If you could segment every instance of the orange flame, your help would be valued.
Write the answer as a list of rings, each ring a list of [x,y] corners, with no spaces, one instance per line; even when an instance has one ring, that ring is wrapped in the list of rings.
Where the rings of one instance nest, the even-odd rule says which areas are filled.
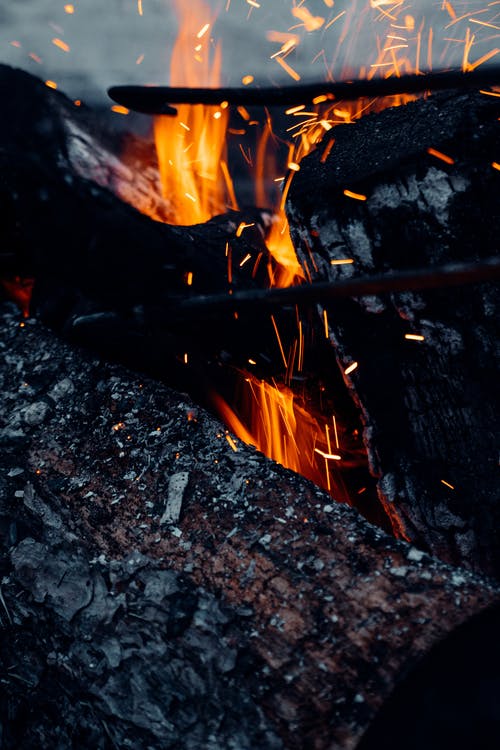
[[[213,405],[233,433],[245,443],[254,445],[258,450],[287,468],[299,473],[330,492],[339,502],[350,502],[338,469],[343,457],[338,446],[337,425],[333,418],[331,425],[314,417],[301,405],[291,389],[281,384],[270,384],[247,373],[241,373],[240,388],[237,397],[239,415],[218,394],[212,394]]]
[[[226,133],[228,121],[228,109],[224,107],[180,105],[178,109],[178,116],[174,118],[168,116],[155,118],[155,139],[164,198],[171,203],[170,223],[189,225],[207,221],[216,214],[225,212],[232,189],[226,162]],[[221,47],[217,45],[212,55],[210,30],[214,21],[209,9],[202,0],[193,0],[188,3],[178,0],[174,1],[179,21],[179,34],[172,54],[170,76],[170,85],[175,86],[203,86],[216,87],[220,85],[221,58]]]

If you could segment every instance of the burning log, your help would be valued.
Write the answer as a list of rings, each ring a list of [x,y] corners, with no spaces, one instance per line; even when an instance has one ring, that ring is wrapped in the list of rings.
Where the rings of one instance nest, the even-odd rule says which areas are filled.
[[[347,384],[363,415],[365,439],[373,473],[377,478],[379,494],[397,533],[446,560],[498,575],[500,571],[499,540],[500,506],[497,499],[494,436],[498,422],[495,352],[497,291],[491,283],[461,288],[379,294],[323,305],[320,310]],[[364,118],[355,125],[339,126],[317,151],[306,159],[291,188],[288,210],[294,238],[313,279],[344,282],[392,272],[396,274],[419,267],[430,273],[442,263],[479,263],[497,253],[500,222],[497,197],[499,181],[497,120],[500,109],[498,95],[446,93]]]
[[[71,743],[78,747],[191,748],[354,748],[385,699],[431,647],[462,622],[498,600],[498,588],[470,572],[452,568],[370,526],[351,508],[332,505],[330,496],[237,441],[223,427],[181,395],[65,345],[32,319],[25,322],[5,308],[1,315],[2,345],[8,355],[2,372],[0,446],[0,500],[2,585],[0,592],[1,647],[0,726],[3,748],[56,747]],[[494,609],[453,638],[475,654],[498,616]],[[435,670],[426,673],[432,686],[446,678],[446,652],[460,664],[453,639],[435,659]],[[499,668],[495,636],[488,657],[464,681],[464,689],[473,696],[485,662]],[[469,714],[478,739],[489,731],[483,713]],[[445,695],[435,712],[454,710]],[[416,676],[417,698],[423,700],[424,691]]]
[[[132,203],[160,218],[168,212],[168,206],[150,202],[162,190],[152,188],[147,174],[159,176],[152,149],[150,166],[142,164],[142,170],[131,171],[117,156],[118,147],[93,116],[27,73],[0,65],[0,94],[9,104],[9,112],[0,125],[0,201],[4,209],[1,229],[0,276],[34,278],[32,308],[45,322],[72,339],[155,372],[179,373],[184,385],[186,355],[199,360],[198,378],[209,362],[224,357],[239,366],[248,359],[248,348],[263,352],[270,362],[279,355],[269,316],[254,315],[236,322],[231,311],[224,326],[207,326],[200,337],[200,319],[179,327],[175,314],[178,301],[191,295],[265,287],[275,266],[264,241],[271,218],[268,212],[255,210],[244,213],[231,211],[202,225],[181,228],[152,220],[125,202]]]

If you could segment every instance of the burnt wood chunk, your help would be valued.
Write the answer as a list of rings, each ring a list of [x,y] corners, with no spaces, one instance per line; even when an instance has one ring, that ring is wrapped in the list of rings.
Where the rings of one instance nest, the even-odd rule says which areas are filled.
[[[498,454],[498,286],[490,282],[461,288],[367,296],[326,306],[330,336],[342,372],[357,364],[344,378],[363,416],[365,441],[381,499],[397,533],[446,560],[500,576],[500,509],[497,472]],[[447,92],[366,117],[355,124],[337,127],[317,151],[305,159],[293,182],[288,203],[288,213],[296,246],[313,279],[333,281],[406,269],[430,268],[446,262],[474,262],[497,254],[500,231],[500,172],[495,168],[500,150],[500,99],[486,94]]]
[[[353,749],[384,702],[426,652],[460,624],[499,600],[498,586],[465,570],[453,568],[366,523],[352,508],[333,504],[329,495],[236,440],[231,448],[224,427],[184,396],[68,346],[34,320],[24,321],[8,307],[0,315],[1,346],[6,360],[0,375],[0,666],[0,735],[4,750],[45,747],[162,749],[166,747],[265,750]],[[483,714],[470,714],[479,732]],[[454,710],[446,698],[435,710]]]
[[[147,203],[161,194],[154,148],[143,143],[142,152],[133,151],[140,168],[130,169],[121,159],[122,139],[110,133],[96,115],[80,107],[29,74],[0,65],[0,97],[10,105],[0,124],[0,277],[18,276],[35,278],[31,311],[72,340],[83,342],[144,369],[174,371],[185,353],[197,353],[201,369],[221,356],[239,366],[247,360],[249,347],[263,352],[270,360],[279,356],[269,315],[250,314],[236,322],[231,309],[222,324],[200,325],[200,318],[178,325],[177,302],[194,295],[264,288],[269,284],[269,266],[275,267],[264,240],[272,219],[268,211],[250,210],[244,213],[230,211],[200,226],[176,227],[153,219],[128,204],[132,203],[160,219],[168,214],[168,207]],[[243,232],[237,232],[241,223],[247,225]]]

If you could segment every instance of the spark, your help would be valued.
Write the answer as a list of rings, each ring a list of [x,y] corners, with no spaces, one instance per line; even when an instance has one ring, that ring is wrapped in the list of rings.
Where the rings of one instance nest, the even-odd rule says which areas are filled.
[[[354,259],[350,259],[346,258],[347,259],[340,259],[332,260],[330,261],[331,265],[335,266],[340,265],[347,265],[352,264],[354,263]]]
[[[119,105],[114,105],[111,107],[111,111],[123,115],[128,115],[130,111],[130,110],[123,106]]]
[[[339,441],[337,426],[336,418],[335,415],[332,415],[333,424],[334,428],[335,440],[337,450],[338,449],[340,448]]]
[[[286,56],[289,52],[297,46],[297,42],[296,39],[289,39],[285,42],[284,42],[280,49],[269,58],[274,59],[280,55]]]
[[[238,448],[234,440],[231,435],[227,434],[225,436],[227,441],[234,452],[238,452]]]
[[[193,272],[188,272],[186,279],[186,282],[188,286],[191,286],[193,282]]]
[[[340,461],[341,460],[341,456],[337,454],[327,453],[318,448],[315,448],[314,451],[324,458],[328,460],[336,460]]]
[[[328,318],[328,314],[326,309],[324,309],[323,312],[325,335],[326,339],[329,340],[329,329]]]
[[[185,192],[185,196],[194,203],[196,203],[196,197],[187,192]]]
[[[65,52],[69,52],[70,50],[70,46],[62,40],[59,38],[53,38],[52,40],[52,44],[60,49]]]
[[[417,334],[405,334],[404,338],[407,340],[416,341],[424,341],[425,337],[423,335]]]
[[[136,59],[136,64],[139,65],[142,63],[146,55],[142,54]]]
[[[297,81],[301,80],[301,76],[283,59],[281,57],[277,57],[276,62],[289,74],[291,78]]]
[[[57,83],[51,80],[46,80],[45,83],[46,86],[52,89],[57,89]]]
[[[143,16],[143,1],[141,0],[137,0],[138,14],[141,16]]]
[[[256,361],[252,359],[248,359],[248,363],[255,366],[256,364],[257,366],[257,362]]]
[[[37,63],[40,64],[42,63],[42,59],[39,56],[32,52],[30,52],[29,55],[29,57]]]
[[[294,162],[289,162],[288,164],[288,168],[293,171],[296,172],[300,171],[300,166],[298,163]]]
[[[327,160],[335,143],[335,139],[332,138],[327,145],[321,157],[321,163],[325,163]]]
[[[285,369],[288,369],[288,365],[281,340],[276,322],[274,316],[271,315],[271,318],[278,342],[281,355],[284,363]]]
[[[496,30],[500,30],[500,26],[497,26],[493,24],[475,19],[473,18],[469,18],[468,20],[469,22],[484,26]]]
[[[367,200],[367,196],[362,194],[356,193],[346,189],[346,190],[343,191],[345,196],[359,201],[365,201]]]
[[[243,106],[239,106],[238,105],[237,110],[240,115],[244,120],[248,121],[252,118],[251,117],[247,109]]]
[[[428,148],[427,151],[428,154],[452,166],[456,161],[451,157],[433,148]]]
[[[325,31],[327,30],[337,22],[341,17],[345,15],[347,11],[343,10],[338,14],[333,19],[329,21],[325,27]]]
[[[251,258],[252,257],[250,253],[247,253],[247,254],[240,263],[239,266],[240,268],[244,266]]]
[[[15,40],[9,42],[10,45],[17,48],[21,48],[21,44],[19,41]]]
[[[113,431],[117,432],[125,428],[125,424],[122,422],[118,422],[120,423],[114,424],[112,428]]]
[[[358,368],[359,364],[358,362],[353,362],[352,364],[347,367],[344,371],[344,374],[347,375],[351,374],[353,372]]]
[[[446,486],[452,490],[455,490],[455,487],[446,481],[442,479],[441,478],[441,483]]]
[[[250,75],[245,75],[242,79],[242,84],[245,86],[250,85],[254,80],[254,76],[249,74]]]
[[[249,5],[256,8],[260,8],[261,7],[259,3],[254,0],[246,0]]]
[[[82,101],[78,99],[74,100],[74,105],[78,107],[82,106]]]
[[[500,93],[491,91],[481,90],[480,89],[480,93],[484,95],[495,97],[499,97],[500,99]]]
[[[491,165],[493,168],[494,169],[500,171],[500,163],[493,161],[491,164]]]
[[[245,229],[255,226],[255,223],[246,224],[245,222],[241,222],[238,227],[236,233],[236,237],[240,238],[242,234]]]
[[[197,38],[200,39],[204,36],[209,29],[210,27],[210,23],[206,23],[199,31],[197,34]]]
[[[301,104],[288,109],[285,112],[286,115],[291,115],[300,112],[305,109],[305,105]]]
[[[500,48],[495,48],[481,57],[474,63],[469,63],[467,70],[469,71],[473,71],[485,62],[495,56],[500,52]]]
[[[70,15],[75,13],[75,9],[74,5],[70,4],[66,4],[64,7],[65,12]]]
[[[291,10],[293,16],[298,19],[302,21],[306,31],[310,32],[315,31],[319,29],[324,25],[325,21],[324,17],[318,16],[313,16],[307,8],[303,7],[296,7]]]
[[[189,364],[188,363],[188,353],[185,353],[184,356],[183,360],[185,365]]]

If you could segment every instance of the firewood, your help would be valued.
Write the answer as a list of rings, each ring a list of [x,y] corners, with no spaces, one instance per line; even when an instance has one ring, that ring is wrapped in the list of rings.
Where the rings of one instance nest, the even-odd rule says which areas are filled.
[[[3,308],[0,318],[1,345],[5,355],[0,396],[0,556],[2,571],[0,594],[0,731],[4,750],[47,747],[102,748],[260,748],[264,750],[354,748],[384,701],[429,649],[457,626],[499,600],[498,586],[467,571],[451,567],[369,525],[351,508],[333,504],[329,495],[227,435],[225,428],[183,395],[64,344],[34,319],[23,321],[17,312]],[[484,713],[469,714],[479,737],[484,736]],[[444,678],[440,656],[430,684]],[[497,614],[483,614],[486,632]],[[498,649],[492,649],[490,664],[498,666]],[[476,645],[484,630],[472,627]]]
[[[365,441],[382,502],[393,519],[395,532],[447,560],[499,576],[500,570],[500,506],[496,479],[497,457],[495,438],[499,416],[497,392],[498,364],[495,345],[498,316],[498,288],[491,283],[461,288],[367,296],[324,306],[339,365],[353,398],[363,413]],[[500,174],[497,163],[499,98],[482,93],[446,93],[361,119],[357,124],[337,127],[328,141],[304,161],[292,185],[288,210],[296,245],[314,280],[340,281],[403,272],[417,267],[430,273],[442,263],[479,263],[497,253],[500,224],[498,193]]]

